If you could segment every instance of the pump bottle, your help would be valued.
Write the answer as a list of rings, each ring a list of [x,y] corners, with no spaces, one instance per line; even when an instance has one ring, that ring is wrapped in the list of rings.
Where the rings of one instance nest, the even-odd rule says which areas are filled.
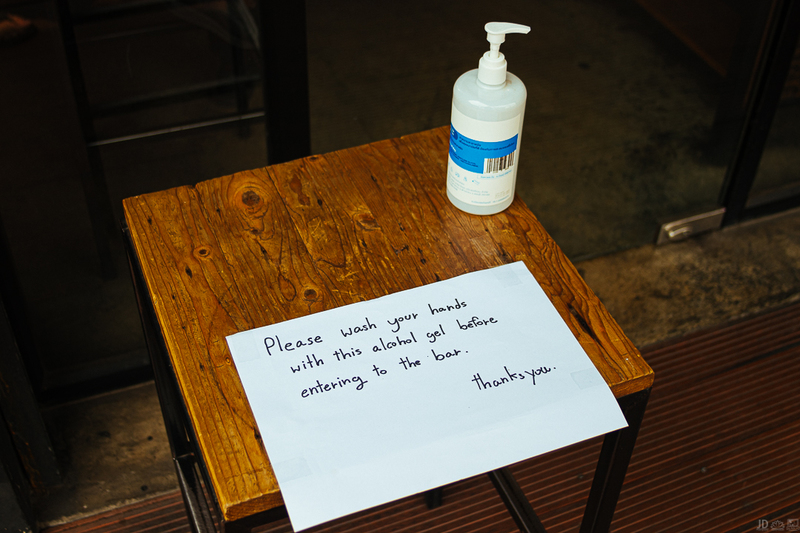
[[[480,59],[478,68],[467,72],[458,78],[454,86],[451,119],[450,143],[447,176],[447,194],[450,201],[461,210],[475,215],[491,215],[505,210],[514,200],[519,150],[527,92],[521,80],[507,71],[507,62],[499,49],[507,33],[529,33],[530,27],[518,24],[490,22],[485,27],[490,48]]]

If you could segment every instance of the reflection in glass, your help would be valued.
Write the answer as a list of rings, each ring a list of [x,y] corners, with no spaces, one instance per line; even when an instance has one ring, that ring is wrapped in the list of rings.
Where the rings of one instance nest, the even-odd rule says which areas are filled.
[[[754,207],[800,194],[800,55],[796,52],[795,57],[781,96],[781,101],[771,126],[767,141],[748,200],[747,207]]]

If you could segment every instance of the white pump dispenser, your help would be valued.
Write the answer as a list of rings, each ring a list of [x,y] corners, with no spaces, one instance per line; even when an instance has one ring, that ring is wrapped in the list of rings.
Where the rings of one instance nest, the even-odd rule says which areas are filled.
[[[524,84],[515,76],[507,71],[507,62],[499,49],[507,33],[529,33],[530,27],[519,24],[492,22],[485,25],[490,48],[479,60],[479,67],[462,75],[454,84],[451,124],[450,149],[448,163],[447,194],[451,202],[460,209],[469,213],[483,215],[495,214],[507,208],[513,202],[518,162],[518,151],[527,94]]]
[[[508,23],[491,22],[486,24],[485,29],[487,33],[487,40],[490,44],[490,49],[479,59],[478,80],[490,86],[504,84],[506,80],[507,63],[503,54],[499,52],[500,46],[505,40],[506,33],[519,33],[526,34],[530,32],[530,27],[518,24]]]

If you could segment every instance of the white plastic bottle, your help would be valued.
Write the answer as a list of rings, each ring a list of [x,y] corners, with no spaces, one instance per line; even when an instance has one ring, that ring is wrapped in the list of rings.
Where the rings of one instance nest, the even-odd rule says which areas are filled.
[[[505,210],[514,200],[519,150],[527,92],[521,80],[507,71],[507,63],[499,48],[507,33],[529,33],[530,27],[519,24],[492,22],[485,25],[490,48],[479,61],[479,67],[460,76],[454,86],[451,121],[451,130],[447,177],[447,196],[454,205],[465,212],[478,215],[491,215]]]

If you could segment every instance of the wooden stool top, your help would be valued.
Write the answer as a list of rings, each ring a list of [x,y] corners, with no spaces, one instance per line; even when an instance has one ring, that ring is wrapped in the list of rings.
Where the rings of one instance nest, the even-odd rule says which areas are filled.
[[[230,522],[281,505],[281,495],[224,337],[230,334],[377,297],[463,274],[521,260],[526,264],[617,397],[647,389],[653,383],[653,371],[541,225],[518,196],[507,210],[494,216],[474,216],[459,211],[448,202],[445,189],[449,128],[443,128],[246,172],[124,200],[125,217],[180,388],[224,518]]]

